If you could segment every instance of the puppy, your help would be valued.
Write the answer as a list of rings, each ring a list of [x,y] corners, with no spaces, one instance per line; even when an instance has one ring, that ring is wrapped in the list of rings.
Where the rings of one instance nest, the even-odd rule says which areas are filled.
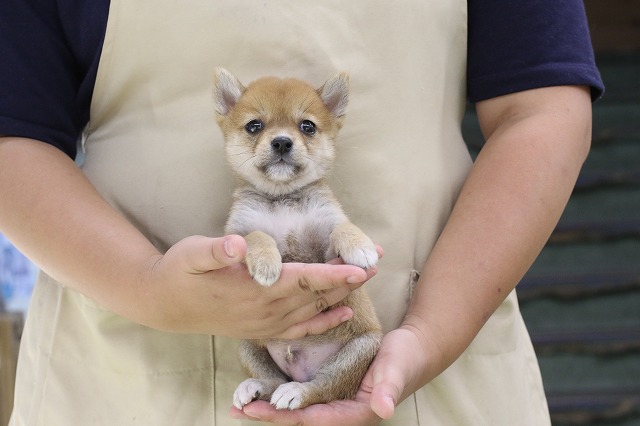
[[[218,123],[223,133],[228,161],[239,179],[226,229],[226,234],[241,234],[247,242],[246,265],[250,274],[260,285],[270,286],[279,279],[283,262],[322,263],[339,256],[346,263],[368,268],[376,264],[378,257],[374,244],[362,231],[350,222],[324,180],[334,160],[334,140],[342,124],[348,100],[348,76],[344,73],[331,78],[319,90],[297,79],[262,78],[244,87],[235,76],[223,69],[217,69],[214,94]],[[254,399],[268,400],[278,409],[295,409],[318,403],[353,398],[380,344],[381,328],[370,300],[363,290],[356,290],[335,306],[347,305],[353,309],[354,315],[352,319],[322,334],[297,340],[254,340],[241,342],[240,361],[250,378],[239,385],[234,394],[234,405],[240,409]]]

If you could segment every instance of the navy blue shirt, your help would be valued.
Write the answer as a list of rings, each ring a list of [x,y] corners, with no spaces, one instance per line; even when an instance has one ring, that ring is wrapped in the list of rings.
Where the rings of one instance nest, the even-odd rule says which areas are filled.
[[[88,120],[91,100],[107,21],[109,0],[0,0],[0,135],[27,137],[52,144],[74,158],[76,154],[76,142]],[[591,87],[594,100],[601,95],[603,87],[594,59],[582,0],[535,0],[519,1],[497,0],[468,0],[468,54],[467,81],[468,99],[472,102],[533,88],[560,85],[586,85]]]

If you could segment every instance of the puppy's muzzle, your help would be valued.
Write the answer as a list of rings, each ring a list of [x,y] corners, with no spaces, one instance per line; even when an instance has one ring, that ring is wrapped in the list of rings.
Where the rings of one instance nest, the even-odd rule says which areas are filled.
[[[285,155],[291,151],[293,147],[293,142],[290,138],[286,137],[277,137],[272,140],[271,145],[273,151],[281,155]]]

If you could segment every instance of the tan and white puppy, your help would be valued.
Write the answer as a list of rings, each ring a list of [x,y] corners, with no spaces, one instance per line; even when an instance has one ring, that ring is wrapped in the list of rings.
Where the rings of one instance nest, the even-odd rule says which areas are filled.
[[[226,234],[239,234],[245,237],[247,244],[246,264],[251,275],[260,285],[270,286],[279,279],[283,262],[322,263],[339,256],[346,263],[368,268],[376,264],[378,257],[374,244],[361,230],[350,222],[325,181],[335,156],[334,140],[342,124],[348,100],[349,83],[347,74],[338,74],[318,89],[300,80],[268,77],[257,80],[245,88],[237,78],[224,69],[217,69],[214,94],[218,123],[224,135],[227,158],[239,181],[226,229]],[[355,314],[352,319],[322,334],[297,340],[253,340],[241,342],[240,361],[250,378],[239,385],[234,394],[234,405],[239,408],[256,399],[268,400],[278,409],[294,409],[334,400],[353,398],[379,346],[382,335],[380,325],[371,302],[363,289],[358,289],[338,304],[351,306]]]

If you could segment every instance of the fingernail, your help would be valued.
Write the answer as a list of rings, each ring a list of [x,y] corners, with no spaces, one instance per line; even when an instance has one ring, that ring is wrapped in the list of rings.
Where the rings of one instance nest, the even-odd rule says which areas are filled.
[[[230,240],[231,239],[225,239],[224,244],[224,249],[227,256],[231,258],[235,257],[235,251],[233,245]]]
[[[350,284],[355,284],[360,283],[364,281],[360,276],[356,275],[351,275],[353,276],[348,277],[346,281]]]
[[[247,418],[254,421],[258,420],[258,417],[256,412],[255,414],[250,405],[246,405],[248,406],[243,407],[243,412]]]

